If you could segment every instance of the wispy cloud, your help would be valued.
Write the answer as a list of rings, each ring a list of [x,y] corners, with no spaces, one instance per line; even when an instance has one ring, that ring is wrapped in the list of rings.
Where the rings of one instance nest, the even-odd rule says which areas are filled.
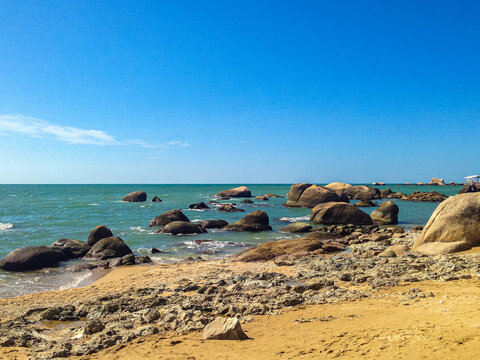
[[[122,141],[118,140],[112,135],[100,130],[84,129],[73,127],[56,125],[52,124],[47,121],[28,116],[18,115],[0,114],[0,133],[13,133],[33,137],[46,137],[53,136],[56,140],[70,144],[107,145],[136,145],[145,148],[159,148],[182,147],[191,146],[188,143],[176,140],[158,144],[149,143],[138,139],[126,140]]]

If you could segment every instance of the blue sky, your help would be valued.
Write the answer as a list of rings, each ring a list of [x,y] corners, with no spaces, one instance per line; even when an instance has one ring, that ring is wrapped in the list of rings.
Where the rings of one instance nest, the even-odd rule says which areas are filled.
[[[196,183],[317,182],[426,181],[435,176],[457,181],[479,171],[478,147],[480,132],[480,1],[102,1],[0,1],[0,183]]]

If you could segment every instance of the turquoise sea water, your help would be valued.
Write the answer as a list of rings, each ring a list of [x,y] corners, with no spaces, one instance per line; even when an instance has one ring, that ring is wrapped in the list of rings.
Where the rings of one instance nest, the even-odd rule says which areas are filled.
[[[69,238],[87,241],[89,231],[99,224],[107,225],[116,236],[120,236],[136,254],[147,254],[160,263],[181,260],[189,256],[201,256],[206,259],[221,258],[245,248],[267,241],[288,237],[276,231],[290,221],[307,221],[310,209],[282,207],[285,198],[273,198],[268,201],[256,201],[252,204],[240,204],[241,198],[222,202],[234,202],[246,213],[221,213],[212,206],[211,210],[203,211],[188,210],[189,204],[209,201],[216,192],[239,185],[225,185],[0,185],[0,259],[15,248],[34,245],[49,245],[59,238]],[[236,221],[249,212],[260,209],[268,213],[273,231],[257,233],[240,233],[211,230],[205,234],[185,236],[175,236],[168,234],[156,234],[153,228],[148,227],[149,221],[155,216],[172,209],[183,209],[191,221],[203,219],[224,219],[230,222]],[[29,273],[16,274],[0,271],[0,297],[20,294],[71,285],[80,281],[87,274],[65,274],[60,268]],[[400,208],[399,223],[407,228],[417,224],[425,224],[438,204],[399,201],[394,200]],[[458,194],[460,187],[456,186],[433,187],[423,186],[386,185],[377,188],[382,189],[390,188],[396,192],[410,193],[414,191],[437,191],[450,195]],[[291,185],[263,185],[248,185],[253,195],[273,193],[285,196]],[[126,203],[121,201],[124,195],[137,189],[147,192],[147,203]],[[153,246],[165,252],[160,254],[149,254]],[[162,203],[152,203],[151,199],[156,195],[163,199]],[[197,244],[193,240],[208,239],[214,241]],[[368,213],[375,208],[362,208]]]

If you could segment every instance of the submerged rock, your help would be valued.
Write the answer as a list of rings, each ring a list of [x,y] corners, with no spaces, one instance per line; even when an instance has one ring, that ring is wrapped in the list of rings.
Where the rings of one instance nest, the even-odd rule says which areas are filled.
[[[147,198],[147,194],[143,191],[135,191],[124,196],[123,201],[128,202],[145,202]]]
[[[200,226],[206,229],[209,229],[222,228],[227,225],[228,225],[228,222],[225,220],[220,219],[216,219],[214,220],[203,220],[197,223],[200,225]]]
[[[0,269],[12,271],[26,271],[39,269],[56,265],[58,262],[66,259],[65,254],[61,251],[56,250],[45,246],[31,246],[27,247],[16,249],[7,254],[4,259],[0,261]]]
[[[121,238],[117,237],[109,237],[100,240],[92,246],[88,253],[84,257],[85,260],[103,260],[112,258],[121,257],[132,253],[131,249],[125,244]]]
[[[245,210],[237,208],[232,204],[222,204],[218,209],[219,211],[226,212],[244,212]]]
[[[189,209],[203,210],[207,210],[211,208],[203,202],[199,202],[201,203],[190,204],[189,207]]]
[[[298,183],[291,186],[290,190],[287,195],[288,197],[287,201],[284,205],[288,207],[308,207],[312,208],[318,204],[322,203],[331,202],[340,202],[341,198],[336,192],[325,187],[320,186],[307,183]]]
[[[59,239],[49,246],[52,249],[60,251],[64,253],[66,259],[71,259],[78,258],[82,257],[89,251],[90,247],[87,243],[79,240],[67,239]]]
[[[213,321],[204,327],[203,334],[203,339],[218,340],[244,340],[249,338],[243,331],[240,323],[237,318],[230,318],[218,317]]]
[[[169,233],[173,235],[186,234],[199,234],[207,232],[204,228],[199,225],[190,222],[182,221],[175,221],[169,223],[161,230],[158,232],[165,233]]]
[[[373,221],[380,224],[398,224],[398,216],[399,210],[398,206],[391,201],[387,201],[382,203],[381,203],[379,208],[374,210],[370,215]]]
[[[255,200],[267,201],[269,200],[267,196],[263,195],[258,195],[260,196],[255,197]]]
[[[183,221],[190,222],[190,221],[187,216],[184,215],[181,210],[177,209],[173,209],[155,217],[155,218],[150,221],[149,225],[150,227],[157,226],[164,226],[171,222],[178,221]]]
[[[157,196],[155,196],[152,200],[152,202],[162,202],[162,200]]]
[[[91,246],[95,245],[98,241],[104,238],[112,237],[113,235],[112,231],[107,227],[104,225],[97,225],[90,233],[87,242],[88,245]]]
[[[240,186],[240,187],[224,190],[216,194],[215,196],[223,198],[228,197],[251,197],[251,191],[245,186]]]
[[[241,201],[241,203],[248,204],[252,204],[253,202],[253,201],[249,199],[245,199]]]
[[[232,231],[260,231],[273,230],[269,224],[269,220],[268,216],[265,211],[258,210],[244,216],[244,217],[236,222],[231,224],[224,227],[223,230]]]
[[[364,212],[353,205],[345,203],[329,202],[327,203],[319,204],[312,209],[310,213],[310,222],[314,224],[343,224],[366,225],[372,225],[372,220],[369,215]]]

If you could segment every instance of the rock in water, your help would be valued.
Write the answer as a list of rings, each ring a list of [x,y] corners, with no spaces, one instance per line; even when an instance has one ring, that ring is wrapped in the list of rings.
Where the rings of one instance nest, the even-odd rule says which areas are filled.
[[[152,202],[162,202],[162,200],[157,196],[155,196],[152,200]]]
[[[222,228],[227,225],[228,225],[228,222],[225,220],[217,219],[219,220],[205,220],[198,222],[199,225],[206,229]]]
[[[429,192],[420,192],[416,191],[412,193],[411,194],[402,196],[400,200],[414,201],[435,202],[441,202],[448,198],[448,196],[444,194],[435,191]]]
[[[374,203],[371,200],[367,199],[363,200],[361,200],[354,204],[357,207],[374,207],[378,205]]]
[[[226,226],[221,229],[229,231],[260,231],[273,230],[269,224],[269,218],[265,211],[258,210],[244,216],[243,218],[236,222]]]
[[[215,196],[223,198],[230,197],[251,197],[251,191],[245,186],[240,186],[240,187],[224,190],[216,194]]]
[[[364,185],[355,185],[357,186],[352,186],[345,189],[344,191],[348,196],[351,199],[379,199],[381,198],[381,194],[379,189],[371,187]]]
[[[131,249],[125,244],[121,238],[117,237],[109,237],[100,240],[92,246],[88,253],[84,257],[85,260],[102,260],[119,257],[122,257],[126,255],[132,254]]]
[[[135,191],[124,196],[123,201],[128,202],[145,202],[147,198],[147,194],[143,191]]]
[[[381,194],[381,198],[386,198],[391,194],[393,193],[391,189],[384,189],[386,190],[381,190],[380,193]]]
[[[418,239],[414,243],[412,250],[431,255],[451,253],[459,251],[467,250],[475,246],[480,246],[480,193],[467,193],[450,197],[439,204],[424,228]]]
[[[310,224],[303,222],[296,222],[283,227],[278,231],[282,232],[291,233],[300,233],[309,232],[312,228]]]
[[[267,201],[269,200],[267,196],[263,195],[258,195],[260,196],[255,197],[255,200]]]
[[[241,203],[248,204],[252,204],[253,202],[253,201],[249,199],[245,199],[241,201]]]
[[[310,222],[314,224],[325,224],[329,225],[334,224],[343,224],[366,225],[371,225],[372,223],[370,216],[355,206],[347,203],[329,202],[327,203],[319,204],[312,209],[310,213]]]
[[[82,241],[78,240],[68,239],[59,239],[49,246],[52,249],[60,251],[65,254],[66,259],[71,259],[83,257],[90,249],[90,246],[86,243]]]
[[[173,209],[155,217],[155,218],[150,221],[149,225],[150,227],[155,226],[164,226],[171,222],[176,221],[183,221],[190,222],[190,221],[187,216],[184,215],[181,210],[175,209]]]
[[[342,191],[342,192],[347,188],[352,187],[352,185],[350,184],[338,182],[334,182],[327,185],[325,187],[334,191]]]
[[[218,209],[219,211],[226,212],[244,212],[244,210],[242,209],[237,208],[232,204],[222,204]]]
[[[374,210],[370,215],[373,221],[379,224],[398,224],[398,216],[399,210],[398,206],[391,201],[387,201],[382,203],[381,203],[379,208]]]
[[[340,202],[341,200],[340,196],[334,191],[324,187],[307,183],[301,183],[297,184],[293,184],[290,189],[287,195],[288,197],[287,201],[284,205],[288,207],[308,207],[312,208],[318,204],[328,202]]]
[[[90,246],[92,246],[100,240],[104,238],[112,237],[113,235],[110,229],[108,228],[104,225],[98,225],[90,232],[89,237],[87,243]]]
[[[60,261],[65,260],[66,256],[63,252],[44,246],[30,246],[27,247],[16,249],[7,254],[4,259],[0,261],[0,269],[12,271],[26,271],[39,269],[55,265]]]
[[[201,203],[190,204],[189,207],[189,209],[202,210],[207,210],[211,208],[203,202],[199,202]]]
[[[191,223],[192,222],[178,221],[168,223],[161,231],[158,232],[165,233],[169,233],[174,235],[183,234],[199,234],[207,232],[204,228],[199,225]]]
[[[445,183],[444,179],[440,179],[440,178],[433,177],[431,180],[431,183],[437,185],[445,185]]]
[[[243,331],[240,323],[237,318],[228,318],[218,317],[207,325],[206,325],[203,331],[203,339],[216,340],[244,340],[249,338]]]
[[[278,195],[273,193],[268,193],[263,196],[265,196],[269,198],[284,198],[285,196]]]

